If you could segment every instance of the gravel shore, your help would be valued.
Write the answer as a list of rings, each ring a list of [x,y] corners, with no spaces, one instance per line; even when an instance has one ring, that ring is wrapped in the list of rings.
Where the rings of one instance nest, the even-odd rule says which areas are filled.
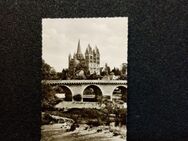
[[[62,128],[61,124],[54,124],[52,125],[43,125],[41,128],[41,141],[125,141],[126,137],[126,127],[118,128],[120,127],[113,127],[105,126],[93,127],[91,128],[87,125],[82,125],[74,131],[71,131],[67,132],[66,129]]]

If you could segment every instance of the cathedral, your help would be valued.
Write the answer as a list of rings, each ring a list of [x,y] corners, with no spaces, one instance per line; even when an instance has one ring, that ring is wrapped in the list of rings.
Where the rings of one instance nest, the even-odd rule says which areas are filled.
[[[88,48],[87,46],[84,56],[81,51],[81,50],[80,39],[78,42],[77,51],[72,57],[70,53],[68,58],[69,64],[68,62],[69,66],[69,70],[71,73],[71,75],[74,75],[82,72],[86,72],[88,71],[91,73],[89,74],[97,73],[95,74],[100,75],[100,55],[99,50],[96,45],[94,49],[91,49],[93,48],[89,45],[91,44],[88,44]]]

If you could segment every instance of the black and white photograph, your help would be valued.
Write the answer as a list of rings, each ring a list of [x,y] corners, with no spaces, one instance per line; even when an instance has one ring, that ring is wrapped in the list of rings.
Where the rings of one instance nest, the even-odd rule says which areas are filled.
[[[127,111],[127,91],[128,87],[127,76],[128,63],[127,59],[128,53],[128,17],[117,17],[109,18],[42,18],[42,75],[41,88],[42,93],[41,100],[41,141],[125,141],[127,137],[127,127],[126,123]]]
[[[0,130],[0,141],[188,141],[188,54],[187,21],[188,9],[186,0],[172,0],[150,1],[128,0],[36,0],[32,1],[24,0],[8,0],[0,2],[0,67],[1,71],[0,84],[1,99]]]

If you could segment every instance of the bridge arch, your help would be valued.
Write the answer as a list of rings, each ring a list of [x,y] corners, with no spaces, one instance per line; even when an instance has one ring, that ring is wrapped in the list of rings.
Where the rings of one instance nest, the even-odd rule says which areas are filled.
[[[61,95],[63,95],[61,96],[65,98],[62,98],[66,101],[72,101],[73,97],[73,93],[71,88],[69,86],[65,85],[56,85],[55,88],[56,94]]]
[[[112,94],[112,99],[113,101],[120,100],[124,102],[127,102],[127,87],[123,85],[118,85],[120,86],[117,86],[113,89]]]
[[[98,101],[102,100],[103,93],[102,92],[102,88],[101,90],[100,86],[94,84],[90,84],[90,85],[85,86],[82,92],[83,102],[100,102]]]

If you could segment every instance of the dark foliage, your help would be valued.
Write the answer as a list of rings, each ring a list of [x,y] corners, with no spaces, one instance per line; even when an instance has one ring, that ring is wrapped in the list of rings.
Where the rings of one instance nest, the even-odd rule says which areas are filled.
[[[76,101],[81,101],[81,95],[79,94],[75,95],[74,94],[73,99]]]
[[[42,84],[42,96],[41,103],[42,111],[47,110],[45,109],[52,110],[54,109],[54,105],[55,105],[61,101],[62,100],[60,100],[56,97],[55,96],[55,92],[56,94],[55,89],[54,91],[50,85],[48,85]]]
[[[44,59],[43,61],[42,59],[42,79],[44,80],[59,79],[57,74],[54,68],[49,65],[50,64],[45,63]]]

